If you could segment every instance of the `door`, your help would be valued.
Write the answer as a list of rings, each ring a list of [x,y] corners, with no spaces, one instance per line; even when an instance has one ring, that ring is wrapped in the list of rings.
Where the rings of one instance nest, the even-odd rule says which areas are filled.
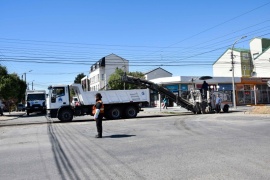
[[[55,109],[55,108],[57,109],[62,106],[65,105],[69,105],[69,97],[68,88],[66,87],[54,87],[52,88],[51,103],[51,109]]]

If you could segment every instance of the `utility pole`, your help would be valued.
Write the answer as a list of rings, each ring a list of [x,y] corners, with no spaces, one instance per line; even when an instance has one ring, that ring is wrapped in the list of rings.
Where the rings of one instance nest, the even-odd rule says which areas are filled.
[[[124,60],[124,65],[121,67],[124,67],[124,74],[126,77],[126,65]],[[124,91],[125,89],[125,85],[126,85],[124,81]]]
[[[34,80],[32,82],[32,90],[35,90],[33,88],[33,84]]]
[[[244,36],[234,42],[232,46],[231,53],[231,57],[232,71],[232,80],[233,94],[233,104],[235,110],[236,108],[236,100],[235,87],[234,72],[234,57],[233,53],[234,49],[234,45],[240,40],[245,38],[248,36]]]
[[[26,84],[26,73],[24,73],[25,82]]]
[[[27,83],[26,80],[26,73],[27,75],[26,71],[25,73],[22,74],[24,74],[25,82],[26,83]],[[31,72],[33,70],[29,70],[28,73]],[[29,91],[29,87],[27,88]],[[29,83],[27,84],[29,85]]]

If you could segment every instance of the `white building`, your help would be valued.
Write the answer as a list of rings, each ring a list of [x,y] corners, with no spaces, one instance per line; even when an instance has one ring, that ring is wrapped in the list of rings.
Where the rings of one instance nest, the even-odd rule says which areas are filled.
[[[252,73],[253,77],[270,77],[270,39],[262,38],[256,38],[252,40],[251,39],[250,45],[251,53],[253,61],[254,68]]]
[[[85,90],[96,91],[103,88],[107,89],[106,88],[106,86],[111,75],[112,74],[114,73],[116,68],[121,69],[125,72],[129,73],[129,61],[121,57],[114,54],[110,54],[110,55],[104,57],[91,66],[89,75],[87,78],[89,80],[89,84],[88,87],[90,87]],[[84,81],[85,79],[85,78],[83,79]]]
[[[88,77],[89,76],[85,76],[85,77],[81,79],[82,90],[83,89],[85,91],[90,91],[90,81]]]
[[[162,68],[159,67],[159,68],[154,69],[146,73],[145,74],[145,79],[148,80],[159,78],[164,77],[172,77],[172,73],[171,73],[167,71]]]
[[[233,58],[234,66],[234,76],[237,77],[249,77],[251,76],[252,68],[252,59],[250,53],[251,52],[247,49],[244,49],[234,48],[233,51],[234,60]],[[232,52],[231,48],[228,48],[218,59],[218,60],[213,63],[213,76],[224,77],[228,77],[232,76],[232,63],[231,52]]]
[[[262,38],[255,38],[250,41],[250,49],[243,49],[235,48],[233,49],[234,61],[234,77],[270,77],[270,70],[269,72],[270,64],[270,39]],[[220,56],[213,64],[213,77],[217,76],[226,77],[232,76],[232,59],[231,54],[232,50],[230,48],[225,51],[225,53]]]

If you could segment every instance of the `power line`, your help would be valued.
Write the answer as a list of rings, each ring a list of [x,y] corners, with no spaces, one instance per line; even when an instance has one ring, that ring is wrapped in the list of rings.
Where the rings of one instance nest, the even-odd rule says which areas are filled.
[[[75,64],[88,65],[92,65],[92,63],[96,63],[96,61],[73,61],[71,60],[67,62],[68,61],[62,62],[64,61],[59,61],[47,59],[43,57],[39,58],[37,58],[26,56],[21,56],[23,57],[27,57],[27,59],[23,58],[13,58],[5,57],[0,61],[6,61],[21,62],[38,63],[47,63],[64,64]],[[219,47],[221,48],[214,49],[200,53],[189,56],[184,57],[180,59],[172,61],[169,61],[169,63],[173,63],[182,61],[188,59],[193,58],[197,56],[198,56],[212,52],[222,49],[226,48],[228,46],[223,46],[225,47]],[[144,63],[154,63],[150,60],[147,60],[151,62],[143,61],[135,61],[133,62],[139,63],[143,62]],[[267,33],[262,36],[266,35],[270,34],[270,33]],[[155,62],[160,62],[157,60],[155,60]],[[51,58],[50,56],[49,58]],[[66,58],[65,60],[67,60]],[[44,62],[45,61],[47,62]]]
[[[211,27],[200,32],[186,38],[184,38],[184,39],[170,45],[166,47],[165,48],[168,48],[180,43],[195,37],[206,32],[222,25],[229,22],[234,20],[247,14],[254,11],[259,9],[270,4],[270,2],[269,2],[267,3],[266,3],[262,5],[252,9],[246,12],[234,17],[223,22],[213,26],[214,27]],[[163,49],[161,49],[157,51],[156,51],[152,53],[156,53],[162,51],[164,48]]]

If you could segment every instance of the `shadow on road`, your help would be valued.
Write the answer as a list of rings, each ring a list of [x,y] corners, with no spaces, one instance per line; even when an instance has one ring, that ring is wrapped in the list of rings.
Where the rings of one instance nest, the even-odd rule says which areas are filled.
[[[133,135],[121,134],[114,134],[116,135],[106,136],[101,137],[104,138],[124,138],[136,136],[137,135]]]
[[[74,119],[70,122],[62,122],[57,119],[54,120],[53,118],[52,122],[55,123],[73,123],[88,122],[94,121],[93,117],[90,118],[92,119]],[[151,115],[139,116],[135,118],[131,118],[131,119],[135,119],[150,118],[164,117],[177,116],[179,115],[173,114],[163,114],[165,115],[161,114],[163,115]],[[130,120],[128,119],[117,119],[111,120],[113,119],[103,119],[103,121],[111,121],[126,120]]]
[[[14,118],[6,120],[2,120],[3,123],[0,123],[0,127],[5,126],[15,126],[32,125],[47,124],[48,122],[57,124],[60,123],[75,123],[90,122],[94,121],[93,117],[89,117],[89,119],[81,119],[78,117],[77,117],[70,122],[62,122],[56,118],[49,118],[43,114],[39,113],[35,114],[34,113],[28,116],[25,114],[24,114],[20,116],[14,116]],[[170,114],[165,113],[163,114],[154,114],[140,115],[135,118],[127,119],[117,119],[113,120],[107,119],[103,119],[103,121],[116,121],[138,119],[136,120],[142,119],[146,119],[166,117],[178,116],[193,115],[192,113],[171,114]],[[44,121],[38,121],[40,122],[32,121],[28,121],[26,120],[30,117],[45,117]],[[19,120],[21,119],[22,121]]]

